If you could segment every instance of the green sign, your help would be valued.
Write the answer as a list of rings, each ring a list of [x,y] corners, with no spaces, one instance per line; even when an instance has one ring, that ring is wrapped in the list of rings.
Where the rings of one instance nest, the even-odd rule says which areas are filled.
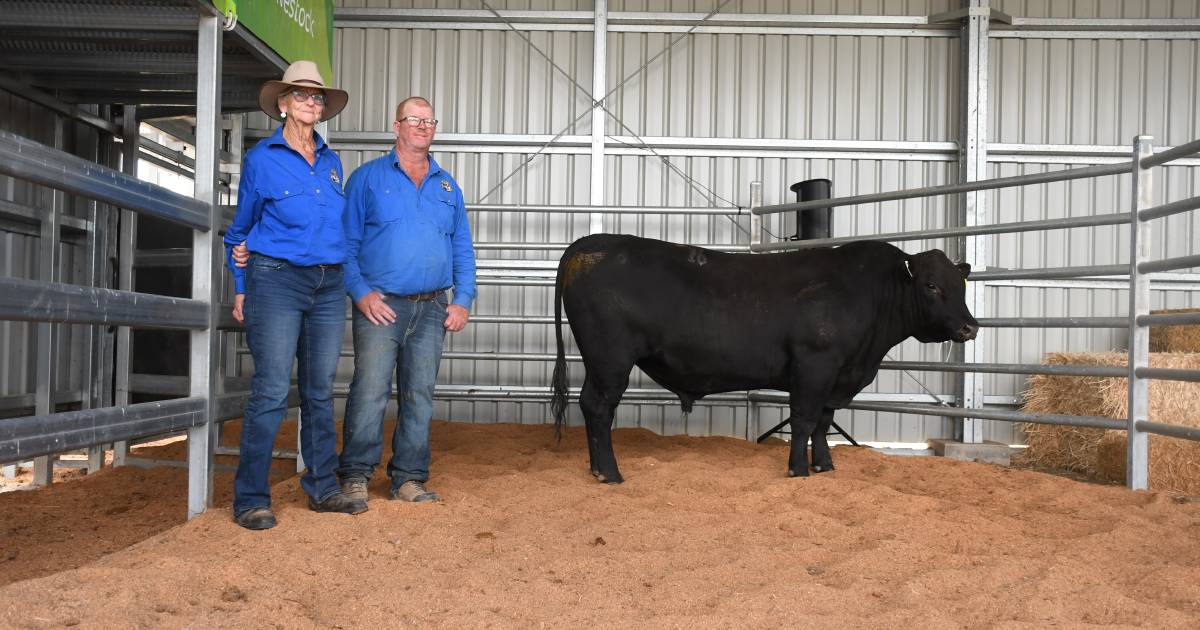
[[[302,59],[314,61],[320,70],[322,76],[329,85],[337,85],[333,78],[332,57],[333,31],[333,0],[212,0],[214,6],[226,16],[235,15],[237,21],[290,63]]]

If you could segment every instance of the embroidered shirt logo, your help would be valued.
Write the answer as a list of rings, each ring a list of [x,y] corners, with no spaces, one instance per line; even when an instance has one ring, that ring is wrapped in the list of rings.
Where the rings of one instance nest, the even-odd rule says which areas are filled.
[[[445,179],[441,179],[441,186],[445,192],[452,192],[452,187],[449,181]]]
[[[340,184],[340,180],[336,171],[336,169],[330,169],[330,181],[336,184]]]

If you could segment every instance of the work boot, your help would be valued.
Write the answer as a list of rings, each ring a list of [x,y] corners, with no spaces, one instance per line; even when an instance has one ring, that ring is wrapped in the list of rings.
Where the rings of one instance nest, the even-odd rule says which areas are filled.
[[[339,491],[319,502],[310,497],[308,502],[310,510],[317,512],[331,512],[351,514],[358,514],[367,511],[368,507],[366,501],[360,500],[355,500],[348,497],[340,491]]]
[[[410,480],[405,482],[398,488],[393,489],[391,495],[392,499],[410,502],[435,502],[440,500],[439,495],[435,492],[427,490],[422,481]]]
[[[368,484],[366,479],[351,477],[342,481],[341,486],[342,492],[348,499],[362,501],[365,503],[368,501]]]
[[[276,524],[276,520],[270,508],[251,508],[235,516],[235,522],[241,527],[252,530],[263,530],[273,528]]]

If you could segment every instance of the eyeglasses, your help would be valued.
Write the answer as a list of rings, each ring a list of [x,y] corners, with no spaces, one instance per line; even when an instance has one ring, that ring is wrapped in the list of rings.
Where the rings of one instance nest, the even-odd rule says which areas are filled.
[[[311,99],[316,105],[323,106],[326,104],[326,95],[322,92],[306,92],[299,89],[290,91],[295,102],[302,103]]]
[[[432,128],[436,128],[439,122],[437,119],[429,118],[422,118],[414,116],[407,116],[400,119],[400,121],[405,123],[410,127],[418,127],[423,125]]]

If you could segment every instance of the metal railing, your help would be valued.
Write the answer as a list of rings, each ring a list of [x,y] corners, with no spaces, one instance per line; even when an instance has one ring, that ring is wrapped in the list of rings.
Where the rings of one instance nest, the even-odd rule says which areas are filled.
[[[1028,231],[1131,224],[1130,261],[1129,265],[1100,265],[1038,269],[980,271],[971,275],[972,282],[1016,279],[1127,276],[1130,301],[1128,317],[1036,317],[979,319],[982,327],[1129,328],[1129,358],[1127,367],[957,363],[884,362],[880,368],[980,373],[1123,377],[1128,379],[1128,417],[1123,421],[1104,418],[937,406],[855,402],[849,408],[863,410],[1126,430],[1128,434],[1127,485],[1133,489],[1146,489],[1148,481],[1148,433],[1200,441],[1200,429],[1152,422],[1147,418],[1149,406],[1148,380],[1159,379],[1200,382],[1200,370],[1149,368],[1149,326],[1200,324],[1200,313],[1150,314],[1150,274],[1200,266],[1200,255],[1193,254],[1160,260],[1150,260],[1151,231],[1149,221],[1200,208],[1200,196],[1152,206],[1153,168],[1200,152],[1200,139],[1156,154],[1149,136],[1136,137],[1131,158],[1128,162],[954,184],[752,208],[752,213],[758,215],[946,195],[1112,175],[1130,175],[1133,183],[1132,211],[1128,213],[1058,219],[1043,221],[948,228],[902,233],[751,245],[751,251],[777,251],[832,245],[854,239],[913,240],[935,237],[967,237]]]
[[[188,518],[205,511],[212,499],[212,458],[217,419],[239,416],[245,401],[245,393],[221,394],[218,388],[217,332],[218,236],[221,214],[217,205],[222,53],[221,17],[213,10],[197,11],[197,98],[193,198],[138,179],[133,173],[119,171],[8,132],[0,131],[0,173],[56,190],[109,204],[118,212],[151,216],[193,229],[191,256],[193,300],[55,282],[49,274],[37,281],[6,277],[0,279],[0,319],[39,322],[39,339],[50,322],[186,330],[190,336],[190,369],[183,398],[150,403],[126,404],[119,392],[115,405],[55,414],[52,404],[38,404],[34,415],[0,420],[0,464],[35,459],[35,476],[49,482],[49,464],[37,465],[52,455],[80,448],[94,448],[147,436],[183,431],[188,433]],[[105,122],[103,130],[120,135],[126,147],[125,166],[130,167],[141,141],[128,107],[124,129]],[[53,251],[60,221],[56,211],[42,224],[51,226],[48,250]],[[43,271],[52,274],[57,265],[53,257],[43,258]],[[117,369],[115,390],[123,390],[121,370]],[[49,378],[39,377],[39,388],[49,388]],[[121,257],[132,263],[132,248]],[[129,286],[125,273],[120,286]],[[37,398],[53,399],[38,392]]]

